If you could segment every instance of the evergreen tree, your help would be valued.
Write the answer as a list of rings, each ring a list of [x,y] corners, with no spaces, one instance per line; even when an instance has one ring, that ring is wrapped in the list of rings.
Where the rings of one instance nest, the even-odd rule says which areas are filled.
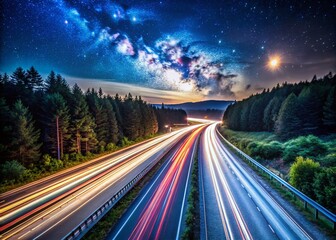
[[[8,141],[10,134],[11,127],[10,126],[10,114],[9,107],[8,107],[4,98],[0,98],[0,146],[0,156],[1,156],[0,160],[0,164],[3,164],[7,159],[8,161]]]
[[[325,127],[326,127],[328,131],[335,132],[336,130],[336,86],[333,86],[330,90],[326,100],[323,107],[323,123]]]
[[[11,76],[11,80],[15,85],[19,86],[26,87],[28,86],[28,82],[26,72],[22,69],[24,68],[18,67],[13,73]]]
[[[273,131],[274,129],[275,122],[276,122],[280,107],[281,107],[282,101],[283,100],[276,96],[272,98],[272,99],[268,104],[265,109],[264,112],[263,120],[264,128],[267,131]]]
[[[99,98],[97,93],[93,88],[90,92],[89,88],[86,94],[86,99],[89,107],[89,111],[92,113],[94,118],[96,127],[95,130],[97,137],[98,143],[103,151],[105,147],[108,142],[108,133],[109,129],[108,122],[108,118],[107,113],[105,108],[104,110],[102,103],[103,99]]]
[[[73,141],[73,150],[78,153],[82,153],[83,152],[87,153],[94,149],[97,144],[97,140],[94,131],[95,124],[92,116],[89,112],[88,106],[85,100],[82,90],[75,84],[72,91],[73,95],[71,106],[72,114],[71,124],[72,123],[73,138],[72,143]]]
[[[118,141],[118,127],[117,120],[111,103],[108,98],[104,98],[103,105],[104,110],[106,111],[108,124],[107,141],[107,143],[111,143],[116,144]]]
[[[38,142],[40,135],[39,130],[36,130],[34,126],[34,122],[30,113],[28,109],[24,106],[19,99],[14,105],[11,111],[10,118],[12,124],[11,129],[11,135],[9,141],[9,146],[11,158],[18,161],[26,166],[36,163],[40,156],[39,150],[42,145]]]
[[[298,116],[299,112],[299,107],[298,100],[295,94],[291,93],[286,99],[283,103],[279,111],[278,120],[277,118],[276,125],[276,134],[285,139],[297,136],[301,128],[301,124],[300,119]]]
[[[63,158],[65,150],[68,151],[68,148],[70,136],[70,131],[69,127],[70,121],[70,116],[66,101],[64,99],[59,93],[54,93],[46,95],[43,103],[44,131],[44,140],[46,152],[50,153],[54,157],[58,157],[58,150],[60,154],[60,158]]]
[[[29,88],[35,90],[42,90],[44,86],[43,79],[36,69],[32,66],[27,72],[27,77],[26,75],[28,86]]]
[[[300,117],[302,125],[302,133],[306,134],[313,133],[317,133],[322,126],[323,106],[323,96],[320,92],[321,88],[317,86],[311,84],[303,89],[299,95],[298,99],[300,106]],[[316,76],[313,77],[316,79]]]

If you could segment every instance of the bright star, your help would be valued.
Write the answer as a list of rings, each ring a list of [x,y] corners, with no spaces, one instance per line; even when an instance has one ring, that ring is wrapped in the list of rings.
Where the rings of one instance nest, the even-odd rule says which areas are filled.
[[[280,56],[276,55],[272,56],[269,59],[268,64],[268,68],[271,70],[275,70],[279,69],[281,62],[281,60]]]

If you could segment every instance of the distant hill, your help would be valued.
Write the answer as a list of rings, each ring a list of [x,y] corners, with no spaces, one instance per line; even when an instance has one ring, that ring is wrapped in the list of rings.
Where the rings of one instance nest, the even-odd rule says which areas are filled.
[[[208,101],[194,102],[189,102],[177,104],[171,104],[163,105],[166,107],[164,108],[182,109],[186,111],[188,115],[188,117],[203,118],[213,119],[220,120],[222,117],[224,112],[229,105],[235,101],[213,100],[206,100]],[[154,104],[155,107],[161,108],[161,104]]]
[[[224,111],[227,107],[230,104],[234,102],[234,101],[214,100],[206,100],[208,101],[193,102],[189,102],[177,104],[165,104],[165,107],[170,108],[178,109],[191,110],[205,110],[209,109],[222,110]],[[161,107],[161,104],[154,104],[154,106],[159,107]]]

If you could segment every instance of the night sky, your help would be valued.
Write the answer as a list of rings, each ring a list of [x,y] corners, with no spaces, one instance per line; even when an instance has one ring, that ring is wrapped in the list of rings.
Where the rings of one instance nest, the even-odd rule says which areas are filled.
[[[336,70],[336,1],[215,1],[211,0],[201,1],[182,0],[166,1],[142,1],[36,0],[3,0],[1,8],[1,41],[0,72],[12,72],[18,65],[27,68],[33,65],[45,76],[51,69],[65,76],[71,82],[78,82],[82,88],[103,86],[104,90],[109,93],[128,91],[143,95],[149,102],[181,102],[193,100],[216,99],[240,99],[260,90],[285,81],[292,82],[310,80],[314,74],[320,77]]]

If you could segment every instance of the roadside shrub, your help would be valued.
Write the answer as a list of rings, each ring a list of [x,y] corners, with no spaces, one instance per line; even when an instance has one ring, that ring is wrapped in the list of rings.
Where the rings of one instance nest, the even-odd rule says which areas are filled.
[[[333,154],[329,154],[322,158],[321,157],[319,162],[324,166],[329,167],[331,167],[336,166],[336,153],[331,153]]]
[[[241,140],[238,145],[238,146],[241,150],[246,151],[247,147],[251,142],[251,139],[241,139]]]
[[[267,144],[264,144],[262,150],[264,160],[265,159],[273,159],[277,158],[281,156],[283,151],[283,147],[281,143],[277,141],[273,141]]]
[[[322,168],[322,170],[316,174],[315,175],[313,187],[314,187],[314,192],[316,196],[318,202],[335,213],[336,213],[336,167],[331,167],[333,168]]]
[[[50,156],[51,155],[46,154],[42,156],[43,166],[43,170],[49,172],[58,170],[62,168],[63,166],[63,161],[61,160],[55,159]]]
[[[315,198],[315,194],[313,186],[314,181],[314,177],[320,170],[320,164],[316,162],[315,163],[312,159],[306,158],[306,159],[301,156],[300,156],[296,158],[295,162],[291,165],[289,175],[290,179],[289,180],[290,184],[298,189],[308,196],[312,198]]]
[[[106,150],[108,151],[112,151],[116,149],[116,145],[113,143],[109,143],[108,145],[107,143]]]
[[[13,161],[7,161],[3,164],[0,167],[0,176],[1,182],[8,180],[13,181],[13,183],[19,181],[23,175],[26,168],[16,160],[11,160]]]
[[[318,137],[311,135],[307,135],[309,136],[302,136],[288,141],[284,144],[285,150],[284,148],[283,160],[286,162],[293,162],[297,156],[301,156],[305,158],[310,158],[317,159],[327,153],[327,147]]]
[[[250,142],[247,146],[246,152],[248,152],[246,153],[252,157],[260,156],[259,155],[260,151],[258,142]]]

